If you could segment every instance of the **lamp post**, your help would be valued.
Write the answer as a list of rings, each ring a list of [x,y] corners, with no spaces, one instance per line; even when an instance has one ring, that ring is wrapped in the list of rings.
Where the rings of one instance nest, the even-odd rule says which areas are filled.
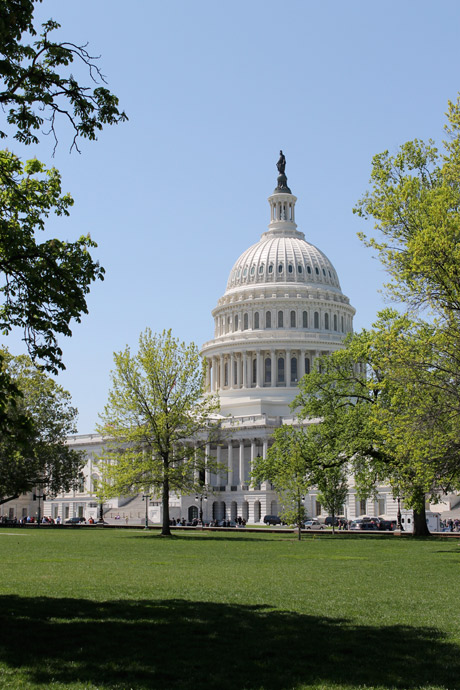
[[[149,531],[148,520],[148,509],[150,494],[147,493],[142,495],[142,500],[145,501],[145,525],[144,530]]]
[[[41,493],[39,489],[38,493],[34,493],[33,496],[33,501],[38,500],[38,514],[37,527],[41,526],[40,525],[41,517],[41,505],[40,501],[43,499],[44,502],[46,500],[46,496],[42,491]]]
[[[400,533],[402,529],[401,517],[401,513],[400,504],[401,499],[399,495],[398,494],[397,501],[398,508],[397,513],[397,528]]]
[[[200,506],[199,511],[199,520],[201,524],[202,528],[203,526],[203,500],[207,501],[207,491],[206,487],[203,487],[203,491],[200,493],[196,494],[195,501],[199,502]]]

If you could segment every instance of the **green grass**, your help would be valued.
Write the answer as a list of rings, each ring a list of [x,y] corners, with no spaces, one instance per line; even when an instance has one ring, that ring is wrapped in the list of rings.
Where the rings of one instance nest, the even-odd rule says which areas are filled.
[[[170,540],[144,531],[73,529],[68,530],[0,529],[0,688],[32,688],[212,690],[349,690],[354,689],[459,690],[460,684],[460,540],[323,536],[312,535],[297,543],[295,535],[203,532],[181,533]]]

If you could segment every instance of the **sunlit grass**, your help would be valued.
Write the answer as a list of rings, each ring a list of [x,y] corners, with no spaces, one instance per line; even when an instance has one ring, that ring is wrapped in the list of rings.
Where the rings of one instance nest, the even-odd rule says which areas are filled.
[[[0,688],[147,688],[244,690],[386,688],[458,690],[460,686],[459,541],[350,537],[312,535],[298,542],[294,535],[202,532],[181,533],[169,540],[141,530],[0,530],[1,593],[0,622]]]

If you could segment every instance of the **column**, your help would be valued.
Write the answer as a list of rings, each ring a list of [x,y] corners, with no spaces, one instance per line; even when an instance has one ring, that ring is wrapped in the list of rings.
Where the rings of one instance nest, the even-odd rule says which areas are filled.
[[[260,387],[263,386],[263,382],[261,374],[261,354],[259,350],[257,350],[256,355],[256,387]]]
[[[228,469],[227,482],[227,489],[228,491],[233,482],[233,449],[232,442],[228,442],[227,447],[227,465]]]
[[[271,387],[275,387],[276,385],[277,369],[277,364],[275,356],[275,350],[271,350],[270,352],[271,362]]]
[[[249,469],[250,485],[250,490],[254,490],[252,485],[251,474],[254,465],[254,461],[256,456],[256,440],[252,438],[251,443],[250,465]]]
[[[305,374],[305,363],[306,351],[304,350],[300,350],[299,355],[299,365],[298,363],[299,369],[299,381]]]
[[[286,385],[287,387],[291,386],[291,352],[290,350],[286,350],[285,355],[285,377]]]
[[[262,456],[264,459],[267,457],[268,447],[268,440],[264,438],[263,443],[262,452]],[[262,482],[261,487],[262,490],[267,491],[269,486],[269,481],[264,481],[266,482]],[[270,511],[266,511],[266,512],[262,514],[261,519],[262,519],[265,514]]]
[[[220,487],[224,482],[223,481],[223,471],[224,470],[220,469],[216,471],[216,486]],[[216,460],[219,465],[221,462],[221,453],[222,449],[220,445],[217,445],[216,452]]]
[[[225,383],[225,376],[224,378],[225,372],[224,357],[222,354],[220,357],[220,387],[221,391],[224,387]]]
[[[245,483],[244,478],[245,480],[244,473],[244,440],[240,440],[239,445],[239,482],[241,486]]]
[[[210,472],[208,468],[208,459],[211,455],[211,449],[210,444],[206,444],[205,449],[205,484],[209,486],[211,482]]]

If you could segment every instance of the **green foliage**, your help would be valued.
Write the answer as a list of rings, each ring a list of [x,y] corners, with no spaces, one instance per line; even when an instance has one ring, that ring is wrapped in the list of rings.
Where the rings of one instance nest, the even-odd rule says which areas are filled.
[[[103,279],[104,269],[90,257],[89,249],[96,246],[89,236],[82,236],[75,243],[52,239],[40,242],[37,238],[37,232],[45,230],[45,221],[52,212],[58,215],[68,215],[73,200],[68,194],[62,195],[60,174],[54,169],[48,169],[36,159],[23,164],[12,152],[0,151],[0,292],[2,299],[0,306],[0,326],[5,336],[14,326],[24,329],[24,339],[32,357],[43,361],[47,369],[56,373],[57,368],[63,368],[61,358],[62,352],[57,343],[57,334],[71,336],[70,323],[72,319],[80,321],[82,313],[87,313],[86,297],[91,283],[97,278]]]
[[[4,502],[30,489],[39,483],[46,487],[48,493],[54,494],[75,487],[84,462],[81,454],[67,447],[66,440],[68,435],[75,432],[77,410],[71,406],[70,395],[34,365],[27,356],[12,357],[6,350],[1,350],[0,355],[2,366],[1,374],[8,376],[8,381],[13,382],[16,390],[5,406],[3,415],[4,423],[0,430],[0,502]]]
[[[152,488],[162,496],[163,510],[163,534],[169,534],[169,492],[192,492],[199,486],[200,471],[211,470],[216,467],[211,458],[205,456],[205,445],[218,438],[220,425],[216,417],[219,407],[217,397],[204,395],[205,363],[201,360],[198,349],[194,344],[188,345],[174,338],[169,330],[155,335],[148,328],[139,338],[138,354],[132,355],[129,348],[114,355],[115,368],[112,374],[112,386],[99,430],[107,438],[103,456],[104,485],[100,490],[107,496],[124,495]]]
[[[348,494],[348,487],[347,470],[346,466],[332,466],[323,469],[319,475],[317,481],[317,486],[319,490],[317,498],[321,505],[325,507],[328,512],[333,518],[341,513]],[[334,519],[332,525],[334,532],[335,528]]]
[[[105,79],[93,56],[87,50],[87,46],[65,41],[53,40],[54,32],[61,27],[58,23],[50,19],[42,25],[40,34],[34,27],[33,18],[35,0],[3,0],[0,26],[0,104],[7,113],[7,121],[15,130],[14,137],[24,144],[38,143],[38,131],[46,121],[57,145],[56,118],[62,115],[73,131],[72,147],[78,149],[78,138],[83,137],[92,140],[97,139],[97,133],[107,124],[114,124],[127,119],[125,113],[118,110],[118,98],[105,87]],[[87,69],[92,86],[81,85],[74,77],[71,70],[75,61]],[[6,137],[6,133],[0,130],[0,137]]]

